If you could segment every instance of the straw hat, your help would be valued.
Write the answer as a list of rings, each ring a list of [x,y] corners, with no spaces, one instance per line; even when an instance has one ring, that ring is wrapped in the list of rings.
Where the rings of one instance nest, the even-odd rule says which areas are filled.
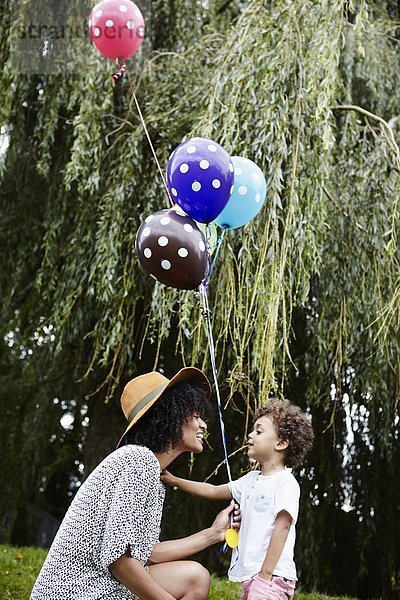
[[[179,382],[192,382],[200,386],[209,398],[211,394],[211,385],[205,374],[200,370],[194,367],[187,367],[181,369],[171,380],[160,373],[155,371],[141,375],[129,381],[123,391],[121,398],[121,406],[125,416],[128,421],[128,425],[120,439],[117,445],[117,449],[125,435],[150,407],[154,404],[164,391]]]

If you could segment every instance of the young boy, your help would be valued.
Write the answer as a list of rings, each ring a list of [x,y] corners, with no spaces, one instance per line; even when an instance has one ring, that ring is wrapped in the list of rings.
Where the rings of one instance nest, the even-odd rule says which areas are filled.
[[[253,470],[237,480],[224,485],[214,485],[181,479],[164,470],[161,479],[166,483],[194,495],[214,500],[234,499],[240,503],[242,516],[238,550],[233,553],[229,573],[229,580],[243,582],[242,600],[289,600],[293,597],[296,580],[296,569],[293,557],[295,540],[295,526],[298,514],[300,487],[291,472],[291,467],[298,467],[311,446],[314,437],[310,422],[297,406],[292,405],[286,400],[271,399],[267,404],[256,411],[254,427],[248,438],[248,457],[260,464],[261,470]]]

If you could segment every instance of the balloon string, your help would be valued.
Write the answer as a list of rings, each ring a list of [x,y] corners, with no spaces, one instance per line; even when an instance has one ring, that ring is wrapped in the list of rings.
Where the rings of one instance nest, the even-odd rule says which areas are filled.
[[[209,345],[210,357],[217,399],[218,414],[219,418],[222,441],[228,477],[230,483],[232,480],[229,462],[227,446],[224,423],[222,413],[222,409],[219,389],[216,363],[215,356],[215,349],[213,337],[207,293],[208,292],[204,281],[199,287],[200,303]]]
[[[208,279],[211,279],[216,263],[222,244],[226,232],[225,228],[217,238],[216,247],[214,251],[213,261],[212,262],[209,274]]]
[[[116,62],[120,70],[124,69],[126,73],[130,87],[131,92],[135,103],[138,114],[147,138],[150,147],[155,161],[160,175],[171,206],[173,208],[175,204],[172,198],[165,179],[162,169],[158,160],[156,152],[154,147],[143,116],[139,103],[136,96],[130,75],[129,71],[127,69],[125,63],[121,66],[117,58]]]
[[[206,292],[208,288],[208,284],[210,276],[210,253],[211,255],[210,242],[211,236],[210,225],[211,224],[207,223],[205,229],[206,227],[206,257],[207,255],[206,269],[204,277],[202,284],[204,285]]]
[[[215,258],[213,264],[210,270],[210,243],[211,235],[209,222],[206,225],[206,251],[207,259],[206,270],[204,278],[198,289],[200,297],[200,304],[202,315],[204,319],[205,328],[209,346],[211,363],[217,398],[218,413],[223,447],[228,478],[231,483],[232,480],[229,462],[224,423],[222,413],[222,409],[219,388],[215,356],[215,352],[209,306],[208,301],[208,283],[211,276],[213,267],[215,263]],[[226,541],[221,547],[218,553],[226,553],[229,547]],[[233,510],[230,516],[230,527],[232,528],[234,524]],[[222,233],[221,240],[217,240],[221,243],[225,232]]]

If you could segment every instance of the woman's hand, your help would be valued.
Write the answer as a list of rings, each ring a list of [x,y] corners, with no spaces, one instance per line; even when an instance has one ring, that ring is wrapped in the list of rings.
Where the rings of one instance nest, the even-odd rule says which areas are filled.
[[[225,541],[225,534],[226,530],[232,527],[237,530],[240,528],[241,516],[239,505],[234,503],[234,500],[232,500],[229,506],[223,510],[217,515],[212,524],[211,527],[216,533],[218,537],[219,541]],[[233,512],[233,522],[231,525],[231,514]]]
[[[164,469],[160,477],[161,481],[165,484],[170,486],[174,486],[175,484],[175,476],[173,476],[170,472],[165,469]]]
[[[234,509],[232,519],[233,522],[231,526],[237,531],[239,531],[240,530],[241,522],[242,517],[241,516],[240,506],[234,500]]]

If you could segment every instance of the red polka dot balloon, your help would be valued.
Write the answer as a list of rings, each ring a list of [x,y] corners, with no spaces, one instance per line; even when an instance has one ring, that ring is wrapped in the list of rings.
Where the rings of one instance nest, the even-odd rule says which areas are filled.
[[[136,239],[136,253],[143,268],[160,282],[168,286],[180,289],[196,289],[205,277],[207,265],[207,255],[206,242],[203,234],[198,227],[195,221],[186,215],[180,208],[162,210],[148,216],[139,228]]]
[[[137,6],[130,0],[102,0],[92,10],[89,20],[89,34],[92,41],[96,48],[105,56],[113,60],[117,59],[124,61],[137,52],[144,38],[145,26],[143,15]]]

